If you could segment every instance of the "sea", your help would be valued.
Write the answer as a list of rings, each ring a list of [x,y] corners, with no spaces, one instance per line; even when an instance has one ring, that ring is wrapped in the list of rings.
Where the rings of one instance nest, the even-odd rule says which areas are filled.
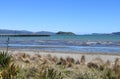
[[[43,36],[29,37],[25,36],[27,37],[9,37],[9,39],[8,41],[8,37],[0,37],[0,47],[7,48],[7,45],[9,49],[17,49],[36,50],[47,51],[51,51],[55,52],[53,51],[69,52],[75,52],[82,53],[80,52],[85,53],[83,52],[88,53],[114,53],[112,54],[116,53],[120,53],[120,35],[53,35],[49,36]]]

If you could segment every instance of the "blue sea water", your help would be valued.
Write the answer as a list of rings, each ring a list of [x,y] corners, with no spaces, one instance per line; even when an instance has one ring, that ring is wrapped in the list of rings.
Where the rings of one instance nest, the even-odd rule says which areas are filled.
[[[89,52],[87,53],[91,52],[98,53],[96,52],[103,53],[120,53],[120,36],[118,35],[51,35],[53,36],[43,37],[10,37],[9,44],[9,48],[22,48],[38,50],[53,51],[59,51],[76,52]],[[0,37],[0,45],[1,47],[5,47],[7,42],[7,37]]]

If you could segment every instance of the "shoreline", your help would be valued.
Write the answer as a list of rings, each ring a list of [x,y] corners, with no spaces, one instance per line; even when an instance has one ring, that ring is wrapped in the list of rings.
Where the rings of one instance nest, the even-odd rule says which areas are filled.
[[[92,54],[97,55],[111,55],[120,56],[120,53],[115,53],[109,52],[111,53],[99,52],[84,52],[78,51],[80,52],[76,51],[62,51],[48,50],[37,50],[33,48],[34,49],[26,48],[28,49],[24,48],[18,47],[20,48],[9,48],[8,51],[17,51],[30,52],[43,52],[47,53],[45,52],[50,53],[58,53],[65,54],[63,53],[68,54],[81,54],[94,55]],[[5,47],[0,47],[0,51],[6,51],[8,49]]]
[[[53,57],[55,57],[62,58],[60,57],[65,58],[70,57],[75,59],[76,61],[82,59],[80,58],[84,55],[86,57],[86,61],[87,63],[97,58],[100,58],[105,62],[108,60],[112,62],[114,62],[116,58],[120,58],[120,54],[112,54],[108,53],[110,54],[102,53],[92,53],[78,52],[80,53],[76,52],[67,52],[53,51],[55,52],[49,51],[40,51],[36,50],[38,51],[32,50],[27,50],[13,49],[9,49],[9,53],[12,54],[18,54],[23,53],[28,54],[32,56],[35,56],[33,55],[38,54],[42,56],[51,55]],[[0,51],[5,51],[5,50],[0,48]]]
[[[17,50],[22,51],[26,51],[30,52],[28,51],[37,52],[48,52],[52,53],[50,52],[54,53],[58,52],[62,53],[71,54],[91,54],[100,55],[98,54],[103,55],[115,55],[120,56],[120,53],[118,52],[94,52],[96,51],[92,52],[78,51],[73,51],[75,50],[71,51],[70,50],[66,51],[65,49],[65,52],[63,48],[63,50],[58,50],[52,49],[48,50],[44,49],[43,50],[40,48],[35,48],[31,47],[33,48],[27,47],[8,47],[8,50],[11,51],[16,51]],[[6,51],[7,49],[7,47],[0,47],[0,51],[3,50],[1,51]]]

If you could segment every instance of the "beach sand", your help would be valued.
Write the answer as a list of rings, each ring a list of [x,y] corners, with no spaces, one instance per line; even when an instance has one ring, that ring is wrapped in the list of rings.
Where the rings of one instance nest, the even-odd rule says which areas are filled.
[[[78,52],[80,53],[76,52],[78,53],[72,52],[63,52],[57,51],[59,52],[55,51],[57,52],[45,51],[38,51],[24,50],[10,50],[9,53],[11,54],[24,53],[31,55],[38,54],[40,54],[42,56],[50,55],[54,57],[55,56],[59,58],[62,58],[60,57],[65,58],[70,57],[75,59],[76,60],[80,60],[82,56],[85,56],[86,62],[89,62],[95,59],[96,58],[100,58],[105,62],[108,60],[112,62],[114,62],[116,58],[120,58],[120,54],[112,54],[98,53],[87,53],[83,52],[85,53]]]

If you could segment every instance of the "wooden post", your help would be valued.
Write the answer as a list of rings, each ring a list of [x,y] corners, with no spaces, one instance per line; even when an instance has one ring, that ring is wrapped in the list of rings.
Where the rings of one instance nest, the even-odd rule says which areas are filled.
[[[6,52],[8,53],[9,43],[10,38],[8,36],[7,40],[7,44],[6,42],[7,46]]]

